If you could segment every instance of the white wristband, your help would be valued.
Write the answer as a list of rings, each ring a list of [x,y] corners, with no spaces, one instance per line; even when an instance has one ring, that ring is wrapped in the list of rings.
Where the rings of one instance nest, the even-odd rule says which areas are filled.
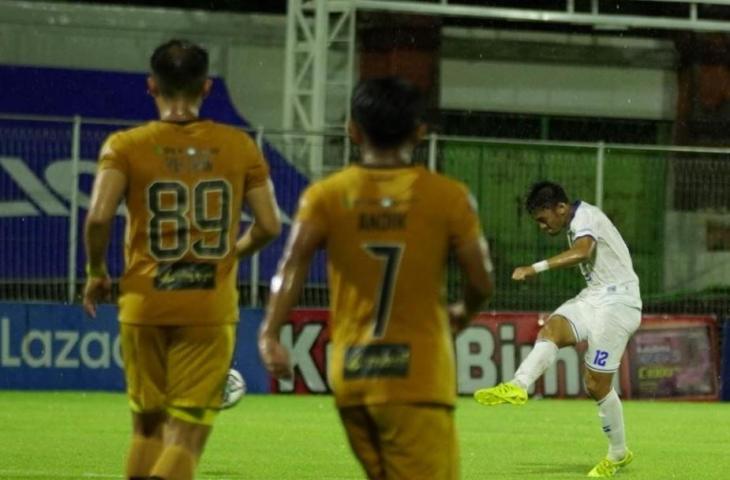
[[[550,268],[549,264],[547,260],[543,260],[532,264],[532,268],[534,269],[536,273],[540,273],[549,270]]]

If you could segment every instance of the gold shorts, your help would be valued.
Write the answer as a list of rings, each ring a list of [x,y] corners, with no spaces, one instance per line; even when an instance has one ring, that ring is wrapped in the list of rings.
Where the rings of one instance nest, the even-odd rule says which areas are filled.
[[[339,409],[340,416],[346,431],[351,447],[364,469],[370,480],[456,480],[459,476],[459,453],[457,436],[454,420],[454,411],[451,407],[429,404],[396,404],[388,405],[345,407]]]
[[[234,352],[236,324],[201,326],[159,326],[137,325],[120,323],[121,346],[128,396],[132,410],[137,413],[152,412],[164,410],[170,414],[192,423],[210,424],[221,403],[223,389]]]

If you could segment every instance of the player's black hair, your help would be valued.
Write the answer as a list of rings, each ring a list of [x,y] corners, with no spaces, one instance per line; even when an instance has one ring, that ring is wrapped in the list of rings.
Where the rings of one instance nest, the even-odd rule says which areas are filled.
[[[198,45],[185,40],[171,39],[156,48],[150,59],[151,71],[156,79],[162,96],[170,98],[179,97],[193,98],[200,95],[208,75],[209,59],[207,51]]]
[[[569,200],[562,186],[556,183],[548,181],[541,181],[532,185],[526,199],[525,204],[527,211],[531,214],[539,210],[552,208],[561,203],[569,203]]]
[[[360,126],[370,142],[377,148],[391,148],[399,146],[413,133],[421,122],[424,114],[424,103],[421,93],[416,86],[399,77],[391,76],[361,80],[353,91],[351,102],[351,118]]]

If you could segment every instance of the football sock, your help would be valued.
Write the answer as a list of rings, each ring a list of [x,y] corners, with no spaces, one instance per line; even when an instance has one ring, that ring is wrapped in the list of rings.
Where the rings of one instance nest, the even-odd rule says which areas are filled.
[[[148,478],[149,475],[162,450],[163,445],[161,440],[157,438],[151,438],[140,435],[133,435],[131,444],[129,450],[126,467],[126,474],[129,479],[142,478]]]
[[[166,446],[153,468],[150,477],[168,480],[192,480],[197,461],[196,456],[189,450],[183,447],[176,445]]]
[[[531,385],[554,363],[557,356],[558,348],[555,343],[549,340],[540,339],[535,343],[534,347],[519,367],[512,382],[514,384],[527,391]]]
[[[622,404],[619,397],[614,389],[611,389],[610,393],[600,401],[598,401],[599,413],[603,431],[609,441],[609,445],[608,458],[613,461],[618,461],[623,459],[626,454],[626,450],[624,426]]]

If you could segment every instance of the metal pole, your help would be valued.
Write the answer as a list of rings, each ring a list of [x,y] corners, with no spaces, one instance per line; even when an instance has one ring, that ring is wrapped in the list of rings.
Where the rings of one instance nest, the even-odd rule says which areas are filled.
[[[255,252],[251,257],[250,272],[250,299],[251,307],[258,307],[260,264],[260,259],[259,252]],[[263,155],[263,141],[264,127],[260,126],[257,130],[255,138],[256,144]],[[254,222],[256,218],[252,218],[252,222]]]
[[[291,130],[294,126],[294,118],[295,114],[294,110],[295,92],[297,88],[296,83],[296,55],[297,23],[297,13],[301,11],[301,0],[288,0],[287,15],[287,29],[285,55],[283,109],[283,126],[285,130]]]
[[[346,78],[347,88],[345,100],[345,116],[346,122],[349,121],[351,115],[350,106],[350,96],[354,87],[354,79],[355,73],[354,68],[354,64],[356,41],[356,25],[357,11],[354,7],[349,13],[348,26],[348,44],[346,74]],[[344,166],[349,165],[351,160],[351,141],[347,130],[344,137],[345,141],[345,159]]]
[[[430,171],[435,172],[437,171],[437,135],[434,131],[429,134],[428,160],[428,167]]]
[[[344,150],[343,167],[347,166],[351,163],[352,147],[350,138],[348,132],[346,131],[343,136],[344,146]]]
[[[77,115],[73,117],[71,154],[71,175],[72,183],[70,193],[69,224],[68,241],[69,245],[68,256],[68,303],[73,303],[76,295],[76,289],[77,275],[76,271],[78,242],[78,185],[79,173],[80,151],[81,117]]]
[[[312,100],[311,130],[317,133],[309,137],[309,171],[313,178],[318,179],[323,175],[323,159],[324,139],[318,134],[325,131],[326,104],[327,100],[327,60],[329,36],[329,14],[327,0],[314,0],[315,9],[314,20],[314,40]]]
[[[597,145],[596,168],[596,199],[595,197],[596,206],[601,209],[603,208],[604,192],[604,182],[605,160],[605,143],[601,140]]]

